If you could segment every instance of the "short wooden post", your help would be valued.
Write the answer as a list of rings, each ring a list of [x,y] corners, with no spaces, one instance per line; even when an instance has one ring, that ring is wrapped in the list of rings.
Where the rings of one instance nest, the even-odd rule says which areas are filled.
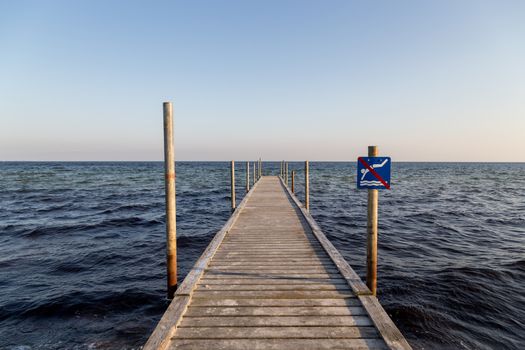
[[[165,177],[165,195],[166,217],[166,224],[167,274],[167,295],[169,299],[172,299],[177,288],[177,255],[176,232],[176,187],[175,180],[176,176],[175,169],[173,124],[173,110],[171,102],[163,102],[163,108],[164,130],[164,155]]]
[[[295,170],[292,170],[291,175],[291,189],[292,193],[295,193]]]
[[[309,194],[309,161],[305,161],[305,207],[308,212],[309,210],[310,205]]]
[[[378,224],[378,189],[369,189],[368,192],[367,219],[367,268],[366,283],[373,295],[376,295],[377,283],[377,250],[378,232],[377,228]],[[378,154],[377,146],[368,146],[368,157],[376,157]]]
[[[235,163],[232,159],[231,164],[231,208],[232,212],[235,211],[236,205],[235,183]]]
[[[247,162],[246,163],[246,192],[249,192],[250,188],[250,165],[249,161]]]

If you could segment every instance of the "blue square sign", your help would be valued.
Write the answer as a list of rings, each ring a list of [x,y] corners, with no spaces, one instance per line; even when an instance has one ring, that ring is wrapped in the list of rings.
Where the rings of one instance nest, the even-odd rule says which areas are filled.
[[[391,157],[359,157],[357,163],[357,189],[390,189],[391,171]]]

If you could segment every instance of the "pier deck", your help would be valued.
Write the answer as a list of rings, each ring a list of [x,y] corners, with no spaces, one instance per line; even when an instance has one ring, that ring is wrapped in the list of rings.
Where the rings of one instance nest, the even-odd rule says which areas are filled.
[[[218,233],[178,289],[172,302],[148,341],[144,349],[330,349],[337,348],[360,349],[410,349],[409,345],[378,302],[358,276],[326,238],[311,216],[277,176],[263,176],[245,197],[224,227]]]

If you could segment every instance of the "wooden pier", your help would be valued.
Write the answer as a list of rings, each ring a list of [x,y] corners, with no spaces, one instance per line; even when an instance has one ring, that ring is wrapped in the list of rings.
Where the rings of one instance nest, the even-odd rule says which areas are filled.
[[[372,293],[329,241],[306,209],[278,176],[262,176],[251,188],[225,225],[217,234],[177,290],[170,305],[143,349],[344,349],[412,349]]]

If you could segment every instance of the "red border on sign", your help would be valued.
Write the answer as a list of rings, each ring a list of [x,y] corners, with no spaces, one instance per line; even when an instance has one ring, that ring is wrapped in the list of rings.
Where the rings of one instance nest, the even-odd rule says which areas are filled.
[[[384,185],[386,189],[390,189],[390,185],[371,167],[364,159],[363,157],[358,157],[358,159],[364,167],[365,167]]]

